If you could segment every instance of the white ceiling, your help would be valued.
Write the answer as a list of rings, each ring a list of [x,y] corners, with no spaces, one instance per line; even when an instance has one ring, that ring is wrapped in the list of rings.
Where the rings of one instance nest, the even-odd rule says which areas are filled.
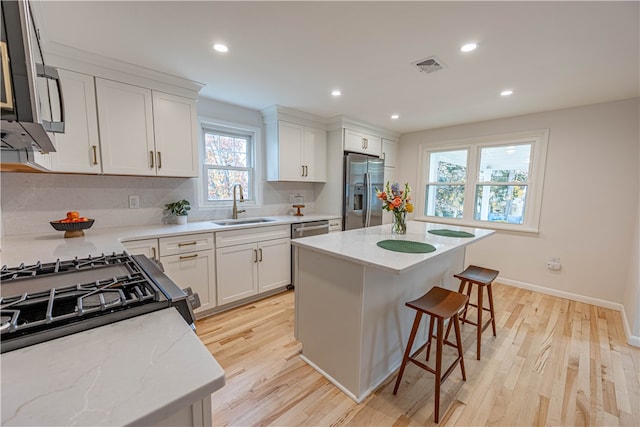
[[[327,117],[343,115],[402,133],[412,131],[640,96],[639,1],[619,2],[344,2],[86,1],[35,1],[45,48],[51,41],[206,84],[200,95],[257,110],[276,104]],[[435,54],[447,68],[432,74],[419,73],[411,64]],[[464,55],[458,49],[468,40],[479,43],[478,50]],[[213,42],[226,42],[231,50],[222,55],[210,49]],[[512,97],[500,97],[499,92],[507,87],[514,90]],[[329,91],[340,87],[343,97],[333,98]],[[392,112],[400,115],[399,120],[390,120]]]

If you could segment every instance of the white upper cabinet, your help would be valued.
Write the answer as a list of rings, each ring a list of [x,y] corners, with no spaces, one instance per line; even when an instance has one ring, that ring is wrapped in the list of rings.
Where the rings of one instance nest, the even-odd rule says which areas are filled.
[[[305,181],[324,182],[327,180],[327,134],[325,130],[305,127],[303,146],[303,160],[305,167]]]
[[[151,90],[145,88],[103,79],[96,77],[96,85],[99,125],[103,165],[103,173],[108,174],[147,175],[156,175],[156,157],[153,130],[153,111]]]
[[[277,164],[268,170],[269,180],[292,181],[302,181],[304,176],[303,153],[304,127],[299,125],[279,120],[277,130],[277,141],[272,141],[270,145],[275,144],[278,146],[272,148],[278,151],[278,155]]]
[[[267,149],[272,157],[272,161],[268,163],[268,181],[299,181],[326,182],[327,170],[326,152],[327,142],[326,131],[280,120],[277,123],[277,135],[272,136],[271,140],[267,142]]]
[[[162,176],[193,177],[198,177],[198,149],[197,140],[198,136],[197,123],[197,109],[195,100],[159,92],[152,90],[156,162],[157,174]]]
[[[266,130],[267,164],[267,180],[272,181],[322,182],[327,181],[327,134],[325,129],[313,125],[314,121],[296,116],[293,110],[275,106],[263,111]],[[305,113],[298,112],[302,117]],[[281,119],[286,116],[286,120]]]
[[[344,150],[347,151],[367,154],[380,157],[382,154],[382,138],[377,136],[371,135],[354,130],[345,128],[344,131]]]
[[[56,152],[50,153],[51,159],[51,170],[58,172],[85,173],[101,173],[100,145],[98,133],[95,88],[93,76],[66,70],[58,69],[64,96],[63,100],[65,105],[65,132],[52,134],[56,148]]]
[[[397,142],[382,138],[382,156],[385,161],[385,167],[396,167],[397,151]]]
[[[198,175],[197,158],[197,134],[196,105],[195,100],[167,94],[136,86],[104,79],[96,78],[96,88],[101,147],[104,174],[113,174],[193,177]]]

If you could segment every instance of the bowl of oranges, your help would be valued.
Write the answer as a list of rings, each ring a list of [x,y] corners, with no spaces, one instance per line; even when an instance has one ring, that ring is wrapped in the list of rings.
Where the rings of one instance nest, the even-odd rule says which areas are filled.
[[[64,238],[80,237],[85,235],[83,230],[90,228],[94,224],[94,219],[90,219],[85,217],[81,217],[78,211],[70,211],[66,213],[66,218],[55,221],[50,221],[51,226],[58,231],[65,231]]]

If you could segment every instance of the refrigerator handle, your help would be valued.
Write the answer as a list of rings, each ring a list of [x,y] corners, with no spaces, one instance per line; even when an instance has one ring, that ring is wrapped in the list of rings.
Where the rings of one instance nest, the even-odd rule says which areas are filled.
[[[371,211],[371,202],[372,190],[371,175],[368,171],[365,175],[365,200],[363,216],[364,223],[364,227],[370,227]]]

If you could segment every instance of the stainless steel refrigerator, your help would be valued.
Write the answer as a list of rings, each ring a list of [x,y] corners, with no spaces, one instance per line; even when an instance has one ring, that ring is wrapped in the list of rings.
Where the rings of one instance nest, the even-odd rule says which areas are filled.
[[[383,190],[384,180],[384,159],[366,155],[353,153],[346,153],[344,157],[344,190],[343,211],[344,229],[349,230],[382,224],[382,202],[376,198],[375,188]]]

